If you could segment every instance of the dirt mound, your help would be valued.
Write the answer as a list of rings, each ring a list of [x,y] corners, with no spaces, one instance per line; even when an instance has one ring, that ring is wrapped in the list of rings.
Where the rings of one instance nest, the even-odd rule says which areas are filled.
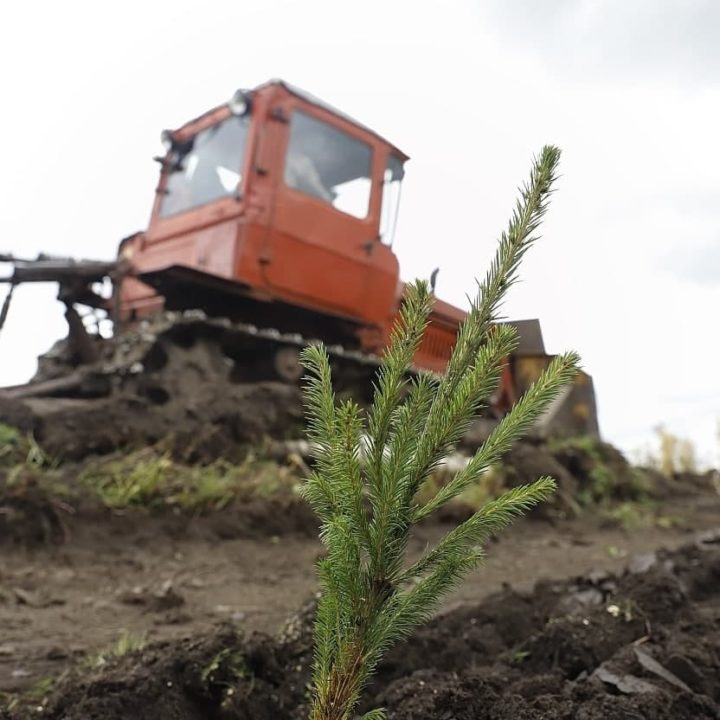
[[[191,463],[219,457],[236,458],[242,453],[242,448],[267,436],[280,437],[300,435],[302,408],[298,389],[279,383],[243,384],[233,385],[208,381],[204,384],[189,381],[185,391],[161,403],[153,401],[145,395],[128,391],[106,398],[29,398],[24,400],[6,399],[0,395],[0,423],[18,426],[31,431],[46,453],[58,461],[79,460],[91,455],[107,454],[116,450],[141,447],[169,439],[177,456]]]
[[[47,435],[42,424],[35,433],[44,439],[42,447],[26,432],[0,424],[0,542],[23,546],[62,545],[83,525],[111,524],[117,533],[149,520],[161,527],[181,524],[201,517],[206,528],[214,527],[219,538],[280,536],[297,533],[314,536],[318,522],[297,491],[313,460],[305,455],[308,442],[288,441],[251,442],[254,433],[278,434],[297,418],[292,410],[283,415],[278,399],[292,390],[286,386],[243,385],[253,402],[232,406],[233,398],[209,405],[205,417],[217,412],[216,421],[191,431],[180,421],[163,425],[167,434],[152,446],[142,446],[159,435],[157,416],[139,413],[133,402],[105,401],[119,419],[126,409],[125,419],[113,424],[97,414],[100,406],[95,402],[85,415],[77,410],[87,401],[34,399],[32,403],[55,403],[55,413],[44,414],[53,421]],[[599,518],[604,524],[626,528],[683,525],[686,521],[676,501],[692,504],[692,498],[716,497],[711,476],[690,475],[670,480],[633,468],[611,445],[569,441],[560,446],[519,442],[485,481],[441,510],[424,524],[458,523],[468,517],[490,498],[509,488],[550,474],[558,481],[558,491],[551,501],[535,509],[532,516],[554,522],[571,518]],[[453,475],[441,471],[428,483],[427,492],[432,494]],[[71,405],[70,418],[62,417],[66,406]],[[132,437],[142,447],[132,451]],[[82,457],[92,447],[98,455]],[[62,452],[66,462],[56,462]],[[256,408],[265,403],[264,414]]]
[[[118,449],[140,447],[171,437],[178,452],[190,461],[237,455],[238,447],[255,442],[266,434],[275,437],[300,436],[302,409],[299,387],[239,375],[227,349],[233,335],[225,324],[169,315],[136,330],[103,342],[101,358],[96,364],[75,369],[61,363],[57,368],[46,357],[34,385],[0,391],[0,422],[33,433],[35,438],[55,460],[77,460],[95,454],[108,453]]]
[[[30,489],[22,493],[0,492],[0,545],[6,544],[25,547],[58,545],[67,538],[60,510],[40,491]]]
[[[92,671],[81,681],[68,685],[49,711],[52,718],[76,719],[102,718],[108,720],[119,718],[138,720],[205,720],[211,717],[235,717],[259,720],[271,720],[283,711],[277,695],[278,690],[292,693],[290,687],[285,688],[286,668],[279,661],[277,650],[267,639],[251,637],[243,642],[242,651],[238,651],[239,639],[230,627],[206,639],[159,644],[130,658],[112,663],[107,667]],[[228,714],[235,694],[242,699],[242,712],[235,715]]]
[[[712,542],[695,544],[673,554],[662,553],[637,559],[622,577],[598,574],[568,582],[539,584],[529,596],[508,590],[478,607],[453,613],[423,629],[407,645],[393,652],[392,681],[384,677],[375,701],[394,709],[390,716],[399,720],[414,718],[553,718],[594,720],[604,718],[700,719],[720,717],[720,656],[716,650],[720,641],[720,535],[715,534]]]
[[[241,501],[222,511],[203,514],[161,512],[154,514],[141,510],[134,513],[113,513],[103,508],[84,509],[81,517],[75,517],[75,508],[62,503],[51,502],[42,492],[18,495],[0,494],[0,546],[5,553],[13,547],[24,550],[52,547],[62,547],[88,535],[111,531],[113,535],[131,539],[145,527],[153,528],[149,533],[163,541],[174,538],[192,539],[198,537],[221,541],[240,539],[264,539],[282,536],[291,538],[295,535],[314,539],[319,531],[317,519],[305,503],[283,497],[267,499],[258,498]]]
[[[389,654],[367,696],[367,707],[386,706],[393,720],[420,718],[431,720],[539,720],[548,718],[594,720],[606,719],[707,720],[720,718],[720,532],[716,532],[675,552],[662,552],[634,559],[621,576],[598,572],[568,581],[542,583],[526,594],[507,588],[477,606],[460,608],[434,620]],[[306,717],[305,690],[311,668],[310,627],[312,607],[308,605],[277,640],[256,634],[241,638],[228,626],[209,637],[154,645],[87,672],[78,671],[61,684],[43,712],[43,717],[67,720],[84,719],[193,720],[203,718],[297,720]]]

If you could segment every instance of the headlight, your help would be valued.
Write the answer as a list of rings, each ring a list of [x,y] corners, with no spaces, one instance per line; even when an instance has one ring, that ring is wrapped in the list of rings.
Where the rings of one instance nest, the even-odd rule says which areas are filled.
[[[249,113],[251,106],[251,102],[249,97],[243,90],[237,90],[229,101],[228,106],[232,114],[236,116],[243,116]]]
[[[172,148],[174,143],[173,139],[173,135],[172,131],[166,129],[161,132],[160,140],[162,145],[169,152]]]

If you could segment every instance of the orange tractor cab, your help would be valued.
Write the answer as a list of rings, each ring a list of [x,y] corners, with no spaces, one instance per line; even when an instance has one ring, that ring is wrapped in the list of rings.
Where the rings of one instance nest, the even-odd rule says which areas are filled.
[[[398,261],[391,248],[406,155],[374,132],[317,99],[282,82],[271,82],[249,92],[238,92],[230,102],[207,113],[175,131],[162,133],[168,152],[161,160],[162,171],[148,231],[124,240],[120,254],[129,261],[138,280],[127,278],[120,288],[120,319],[131,319],[154,313],[162,306],[173,309],[201,308],[209,312],[357,348],[368,353],[379,353],[385,345],[403,292]],[[445,367],[463,312],[438,300],[428,337],[417,359],[418,366],[439,371]]]

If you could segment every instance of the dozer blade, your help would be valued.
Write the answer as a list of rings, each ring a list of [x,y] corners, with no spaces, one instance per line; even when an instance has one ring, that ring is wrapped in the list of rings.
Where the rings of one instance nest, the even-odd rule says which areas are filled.
[[[538,420],[532,431],[534,435],[545,438],[556,437],[589,436],[596,438],[600,436],[594,388],[592,377],[580,370],[573,383],[565,387]],[[537,379],[554,357],[547,355],[535,355],[531,356],[518,356],[513,359],[519,393],[523,392]]]
[[[593,382],[590,376],[580,370],[572,384],[564,388],[538,420],[532,430],[532,434],[541,438],[556,437],[587,436],[599,438],[599,427]],[[518,331],[519,344],[511,359],[513,380],[516,397],[520,397],[540,376],[555,356],[546,353],[540,322],[536,319],[507,322]]]

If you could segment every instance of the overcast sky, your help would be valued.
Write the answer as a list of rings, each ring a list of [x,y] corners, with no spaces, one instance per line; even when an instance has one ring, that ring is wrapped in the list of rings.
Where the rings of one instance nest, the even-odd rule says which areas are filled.
[[[30,256],[40,251],[78,257],[113,258],[119,239],[147,225],[156,179],[160,129],[175,127],[229,97],[234,90],[280,76],[329,101],[385,135],[409,155],[396,247],[405,279],[424,276],[440,265],[437,294],[463,307],[474,278],[483,274],[532,158],[546,142],[563,148],[562,177],[543,229],[543,239],[530,253],[505,308],[509,318],[540,317],[549,352],[577,349],[595,381],[603,436],[631,454],[652,441],[658,423],[696,442],[704,461],[717,463],[720,394],[718,313],[720,292],[720,3],[713,0],[462,0],[345,3],[328,0],[189,3],[185,0],[128,0],[119,4],[44,1],[6,6],[0,24],[0,65],[3,69],[1,131],[3,147],[0,177],[0,250]],[[34,372],[35,356],[65,332],[62,310],[51,287],[20,287],[0,341],[0,384],[24,381]]]

